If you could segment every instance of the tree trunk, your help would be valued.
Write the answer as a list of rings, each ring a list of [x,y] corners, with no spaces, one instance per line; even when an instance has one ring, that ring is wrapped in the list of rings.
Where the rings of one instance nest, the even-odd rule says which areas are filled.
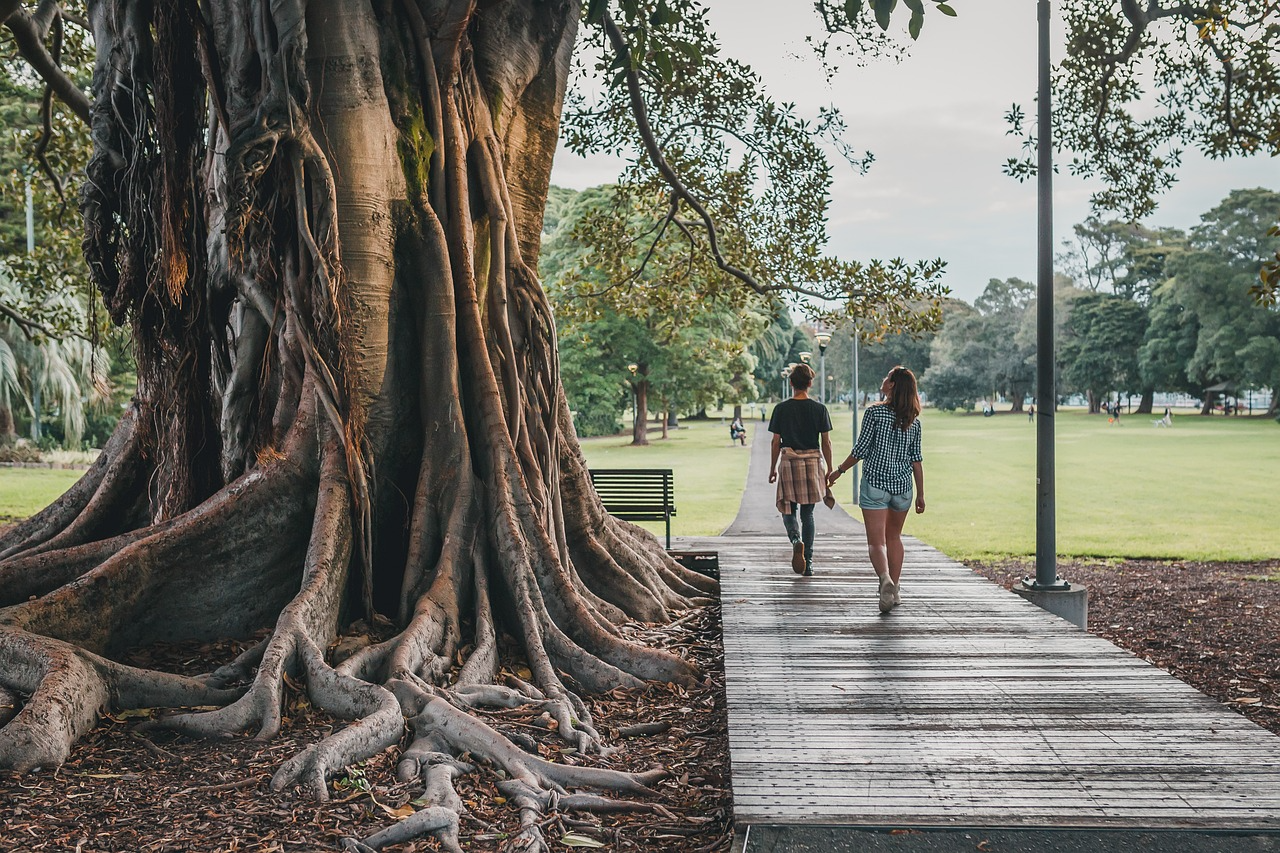
[[[732,419],[738,420],[742,419],[743,413],[743,408],[741,404],[735,404],[733,408],[733,412]]]
[[[168,717],[166,725],[199,735],[278,731],[285,672],[304,682],[313,705],[355,721],[283,764],[272,787],[302,785],[323,799],[328,777],[409,737],[400,778],[429,781],[427,800],[449,818],[433,828],[456,851],[459,801],[449,782],[468,753],[505,773],[501,786],[536,843],[542,804],[572,786],[641,791],[657,777],[548,763],[517,748],[467,710],[488,705],[541,707],[558,722],[558,733],[582,753],[602,747],[586,706],[563,676],[585,691],[696,678],[687,662],[626,638],[622,622],[664,622],[715,587],[672,561],[653,537],[606,514],[590,484],[560,384],[552,313],[534,273],[561,105],[580,8],[572,2],[358,4],[337,0],[212,0],[207,4],[106,0],[89,6],[97,49],[92,130],[95,146],[83,199],[86,257],[114,320],[131,324],[138,347],[139,390],[135,406],[90,472],[50,508],[0,535],[0,687],[24,697],[21,712],[0,729],[0,768],[55,767],[104,708],[222,705],[221,710]],[[263,625],[275,626],[261,646],[204,680],[126,668],[106,657],[123,648],[160,641],[245,635]],[[387,616],[399,633],[342,661],[324,655],[348,619]],[[531,676],[497,686],[497,643],[504,635],[521,644]],[[645,383],[640,383],[636,443],[644,443]]]
[[[1216,393],[1207,394],[1199,414],[1203,416],[1212,415],[1214,405],[1217,395]]]
[[[1101,412],[1101,403],[1098,396],[1092,391],[1086,391],[1087,407],[1087,414],[1097,414]]]
[[[7,444],[12,444],[17,438],[16,425],[11,408],[7,405],[0,405],[0,446]]]
[[[43,405],[42,404],[42,395],[40,387],[38,385],[32,389],[31,397],[32,415],[30,431],[32,442],[38,445],[42,437],[42,428],[41,418]]]
[[[1149,415],[1153,413],[1154,399],[1154,388],[1144,388],[1141,393],[1140,402],[1138,408],[1135,413],[1141,415]]]
[[[647,409],[648,381],[644,380],[635,385],[635,416],[633,422],[633,433],[632,446],[645,446],[649,444],[648,438]]]

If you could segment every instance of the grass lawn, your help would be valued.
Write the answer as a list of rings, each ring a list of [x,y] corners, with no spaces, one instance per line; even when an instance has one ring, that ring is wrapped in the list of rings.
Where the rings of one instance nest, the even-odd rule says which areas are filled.
[[[1057,544],[1059,555],[1224,560],[1252,560],[1280,557],[1280,538],[1276,537],[1273,504],[1280,465],[1280,425],[1265,419],[1176,416],[1172,429],[1156,429],[1148,416],[1125,416],[1120,427],[1110,426],[1106,417],[1067,409],[1059,413],[1056,426]],[[992,418],[926,411],[922,417],[928,511],[922,516],[911,515],[905,531],[959,559],[1032,554],[1035,542],[1035,428],[1024,415],[1002,414]],[[848,427],[840,425],[846,441]]]
[[[1171,429],[1155,429],[1149,417],[1128,416],[1121,427],[1109,426],[1105,417],[1066,409],[1057,415],[1057,542],[1059,555],[1219,560],[1255,560],[1280,557],[1272,510],[1280,464],[1280,426],[1270,420],[1179,415]],[[908,519],[906,531],[954,557],[984,559],[1034,553],[1035,428],[1023,415],[1003,414],[991,418],[926,411],[923,416],[928,512]],[[746,483],[749,449],[729,443],[727,425],[717,419],[686,422],[664,442],[653,431],[649,447],[629,447],[629,435],[583,440],[583,449],[591,467],[669,467],[675,470],[677,514],[673,520],[673,535],[718,535],[733,521]],[[30,515],[56,498],[83,473],[72,469],[0,469],[0,523]],[[849,413],[836,410],[833,443],[837,459],[849,448]],[[837,485],[837,496],[848,506],[849,478]],[[748,420],[749,431],[764,428],[758,420]],[[646,523],[647,528],[661,535],[662,524]]]
[[[83,475],[84,470],[35,468],[7,468],[0,468],[0,524],[4,524],[33,514],[46,506],[62,494]]]
[[[664,442],[657,431],[650,432],[650,445],[643,447],[630,447],[630,435],[584,439],[580,444],[591,468],[673,468],[674,474],[676,515],[672,519],[672,536],[717,536],[735,519],[746,482],[752,430],[765,427],[758,421],[748,421],[748,447],[730,443],[727,420],[722,424],[717,417],[707,421],[682,421],[681,429],[669,431],[669,438]],[[640,525],[661,536],[666,528],[661,522],[647,522]]]

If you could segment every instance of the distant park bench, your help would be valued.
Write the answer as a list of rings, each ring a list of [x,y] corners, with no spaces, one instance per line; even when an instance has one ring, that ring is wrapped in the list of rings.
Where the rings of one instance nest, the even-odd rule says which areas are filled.
[[[607,512],[616,517],[631,521],[664,521],[666,526],[666,548],[671,548],[671,516],[675,515],[673,469],[594,469],[589,472],[594,486]]]

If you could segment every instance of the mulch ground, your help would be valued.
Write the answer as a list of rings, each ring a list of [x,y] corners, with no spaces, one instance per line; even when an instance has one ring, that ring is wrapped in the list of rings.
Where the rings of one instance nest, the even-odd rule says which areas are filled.
[[[1081,561],[1059,564],[1059,576],[1088,589],[1088,631],[1107,639],[1173,675],[1276,734],[1280,734],[1280,560],[1255,563],[1129,560],[1098,562]],[[1035,572],[1034,562],[1013,561],[995,564],[968,563],[973,570],[1008,588]]]
[[[55,772],[0,773],[0,851],[128,851],[132,853],[200,853],[339,850],[343,837],[366,837],[410,813],[421,787],[395,781],[399,749],[385,752],[330,784],[331,802],[319,803],[296,792],[270,792],[271,774],[289,757],[344,724],[320,713],[290,684],[287,717],[280,735],[265,743],[246,737],[208,742],[143,728],[150,712],[109,716],[75,747],[69,760]],[[690,689],[669,685],[617,691],[589,699],[596,727],[617,752],[606,758],[576,755],[552,730],[554,722],[538,713],[517,710],[485,713],[486,722],[547,759],[638,771],[662,765],[671,776],[656,785],[652,812],[599,815],[551,812],[541,827],[553,850],[670,851],[677,853],[721,853],[731,845],[732,818],[719,607],[711,607],[677,626],[641,638],[680,650],[704,668],[705,683]],[[456,786],[467,808],[460,831],[467,851],[519,850],[509,840],[519,827],[519,815],[496,790],[494,772],[484,769],[460,778]],[[231,659],[253,639],[238,643],[154,647],[136,652],[130,662],[180,672],[200,672]],[[440,850],[432,838],[383,849],[400,853]]]

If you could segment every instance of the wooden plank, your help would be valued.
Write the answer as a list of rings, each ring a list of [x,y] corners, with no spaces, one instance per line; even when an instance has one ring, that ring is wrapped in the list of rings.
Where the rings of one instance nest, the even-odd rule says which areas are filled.
[[[1068,625],[915,540],[907,539],[902,606],[887,616],[877,612],[874,579],[861,537],[841,532],[819,538],[813,578],[796,577],[789,568],[791,550],[779,532],[682,541],[682,547],[719,551],[732,773],[736,818],[747,823],[820,822],[855,826],[975,824],[997,826],[1121,826],[1139,828],[1280,829],[1280,739],[1121,648]]]

